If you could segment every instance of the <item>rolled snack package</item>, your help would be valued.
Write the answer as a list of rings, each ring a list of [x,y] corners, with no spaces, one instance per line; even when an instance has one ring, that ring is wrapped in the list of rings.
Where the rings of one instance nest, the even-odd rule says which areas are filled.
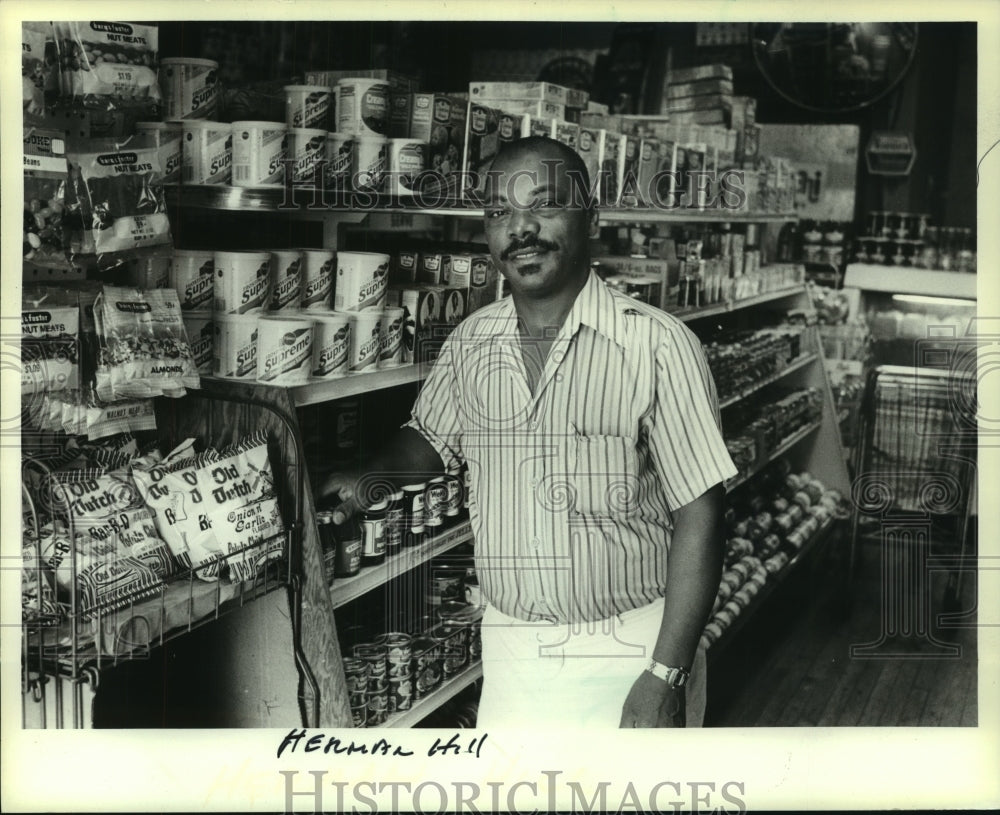
[[[144,503],[135,483],[127,470],[111,472],[91,469],[52,473],[54,508],[73,519],[75,536],[74,552],[78,558],[78,574],[81,561],[84,565],[121,556],[131,556],[143,562],[160,578],[170,577],[175,571],[175,564],[165,543],[157,534],[151,511]]]
[[[271,497],[235,508],[213,510],[209,516],[214,536],[225,556],[230,580],[235,583],[254,579],[267,562],[281,559],[284,554],[285,539],[283,534],[285,529],[276,500]]]
[[[132,464],[132,473],[136,486],[153,513],[157,529],[173,555],[182,566],[194,569],[199,577],[206,580],[216,580],[220,570],[219,561],[223,554],[214,544],[214,540],[205,534],[211,529],[207,514],[208,507],[199,486],[197,467],[199,461],[211,460],[212,456],[175,457],[173,453],[165,461],[154,461],[152,457],[142,457]],[[189,440],[181,448],[184,453],[190,450]]]
[[[86,431],[89,439],[94,440],[125,432],[156,429],[156,421],[152,400],[147,399],[109,404],[102,403],[95,396],[86,410]]]

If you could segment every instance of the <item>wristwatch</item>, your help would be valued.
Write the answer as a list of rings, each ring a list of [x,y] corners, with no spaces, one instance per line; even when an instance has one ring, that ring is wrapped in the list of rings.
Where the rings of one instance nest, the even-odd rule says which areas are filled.
[[[656,677],[664,681],[672,688],[679,688],[683,687],[690,677],[690,672],[686,669],[678,667],[671,667],[664,665],[652,658],[646,670]]]

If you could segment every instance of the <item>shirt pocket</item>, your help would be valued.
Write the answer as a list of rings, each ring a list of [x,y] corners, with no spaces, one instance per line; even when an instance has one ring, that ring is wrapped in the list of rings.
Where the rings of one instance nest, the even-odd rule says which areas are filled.
[[[577,433],[574,438],[575,455],[572,476],[575,498],[575,510],[580,514],[618,519],[624,519],[636,514],[639,488],[639,458],[636,448],[636,440],[629,436],[607,435],[585,435]]]

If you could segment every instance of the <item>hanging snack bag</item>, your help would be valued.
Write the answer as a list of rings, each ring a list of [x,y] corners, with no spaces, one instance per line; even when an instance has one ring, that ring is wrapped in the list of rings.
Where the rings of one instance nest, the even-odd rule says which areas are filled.
[[[70,179],[67,195],[67,207],[78,207],[82,228],[80,253],[95,254],[105,262],[103,256],[172,242],[163,187],[163,177],[159,149],[146,137],[134,136],[121,146],[107,140],[83,140],[67,151]]]
[[[22,306],[21,321],[21,396],[40,396],[47,393],[80,388],[79,364],[79,306],[69,304],[55,292],[38,294],[26,291]]]
[[[101,439],[121,433],[156,429],[156,419],[152,400],[147,399],[107,404],[100,401],[95,394],[86,407],[86,435],[91,440]]]
[[[22,239],[22,256],[26,265],[44,268],[70,268],[68,256],[69,238],[64,229],[64,221],[67,168],[65,134],[61,131],[36,128],[25,128],[23,133],[24,219]]]
[[[158,30],[156,26],[102,21],[70,21],[54,23],[57,49],[59,55],[61,75],[61,94],[65,100],[89,107],[104,108],[127,108],[159,103],[162,98],[157,79],[158,57]]]
[[[54,103],[58,90],[58,78],[57,61],[51,23],[24,21],[22,25],[22,48],[21,52],[23,112],[25,124],[40,122],[44,119],[46,107]]]
[[[177,292],[172,289],[143,290],[125,287],[105,286],[95,303],[94,314],[101,349],[97,372],[97,395],[105,401],[154,397],[159,395],[180,396],[189,388],[199,388],[200,381],[184,327]]]

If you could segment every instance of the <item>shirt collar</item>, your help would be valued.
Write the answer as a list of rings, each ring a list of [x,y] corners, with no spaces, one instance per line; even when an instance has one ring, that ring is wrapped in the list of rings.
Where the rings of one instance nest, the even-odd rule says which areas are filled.
[[[606,283],[591,269],[585,284],[578,294],[559,333],[561,337],[572,337],[581,325],[586,325],[624,348],[624,325],[620,305]],[[517,312],[512,298],[508,296],[498,304],[497,310],[488,316],[483,315],[479,318],[488,321],[487,325],[477,325],[470,339],[484,340],[488,337],[515,340],[519,338]]]

